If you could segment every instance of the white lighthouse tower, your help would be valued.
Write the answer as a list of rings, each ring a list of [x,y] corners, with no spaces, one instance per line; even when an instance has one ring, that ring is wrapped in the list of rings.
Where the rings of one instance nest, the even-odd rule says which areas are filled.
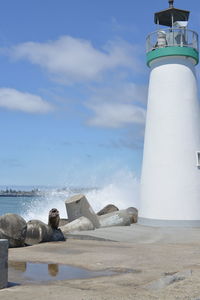
[[[169,8],[165,10],[155,13],[155,22],[159,29],[147,37],[147,64],[150,69],[150,74],[147,115],[144,148],[141,184],[141,204],[139,212],[139,223],[144,225],[155,226],[200,226],[200,111],[199,107],[197,83],[195,71],[195,67],[198,63],[199,58],[198,45],[198,37],[197,33],[188,29],[189,11],[176,9],[173,0],[169,0]]]

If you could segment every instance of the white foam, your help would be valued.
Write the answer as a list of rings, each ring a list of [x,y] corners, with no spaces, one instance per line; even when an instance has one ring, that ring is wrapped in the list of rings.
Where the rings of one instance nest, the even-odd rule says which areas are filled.
[[[124,171],[119,171],[112,176],[112,178],[107,178],[106,182],[102,188],[92,189],[88,191],[84,190],[82,192],[87,198],[96,213],[98,211],[108,204],[112,204],[116,205],[119,209],[123,209],[131,206],[138,208],[139,200],[139,182],[132,172]],[[58,192],[55,188],[46,192],[44,197],[40,198],[36,198],[32,200],[22,216],[27,220],[37,219],[42,221],[46,223],[48,222],[48,212],[54,207],[58,209],[60,213],[60,218],[67,218],[67,215],[64,201],[75,193],[69,189]]]
[[[124,209],[131,206],[138,207],[139,191],[139,182],[137,178],[130,172],[124,172],[122,171],[115,174],[110,182],[100,189],[95,189],[88,192],[86,196],[94,210],[97,212],[98,211],[108,204],[112,204],[116,205],[120,209]]]

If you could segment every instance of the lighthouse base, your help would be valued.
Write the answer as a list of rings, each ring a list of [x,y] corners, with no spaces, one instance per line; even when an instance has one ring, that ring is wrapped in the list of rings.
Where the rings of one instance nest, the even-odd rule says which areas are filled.
[[[170,220],[152,219],[139,217],[138,220],[138,224],[146,226],[159,227],[200,227],[200,220]]]

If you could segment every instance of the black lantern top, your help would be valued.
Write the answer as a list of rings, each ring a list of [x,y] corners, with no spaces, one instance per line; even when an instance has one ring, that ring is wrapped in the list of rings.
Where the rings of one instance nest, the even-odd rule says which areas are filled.
[[[165,10],[160,11],[155,13],[154,20],[155,23],[158,24],[170,27],[172,27],[174,22],[179,21],[188,21],[189,17],[190,11],[183,10],[175,8],[174,5],[174,0],[168,0],[169,4],[169,8]]]

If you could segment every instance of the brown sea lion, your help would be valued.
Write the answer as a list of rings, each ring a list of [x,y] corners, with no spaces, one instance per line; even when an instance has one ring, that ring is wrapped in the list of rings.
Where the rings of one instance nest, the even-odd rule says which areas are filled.
[[[56,208],[52,208],[49,212],[49,214],[48,225],[51,226],[52,229],[58,229],[59,225],[60,218],[59,213],[59,212]]]

